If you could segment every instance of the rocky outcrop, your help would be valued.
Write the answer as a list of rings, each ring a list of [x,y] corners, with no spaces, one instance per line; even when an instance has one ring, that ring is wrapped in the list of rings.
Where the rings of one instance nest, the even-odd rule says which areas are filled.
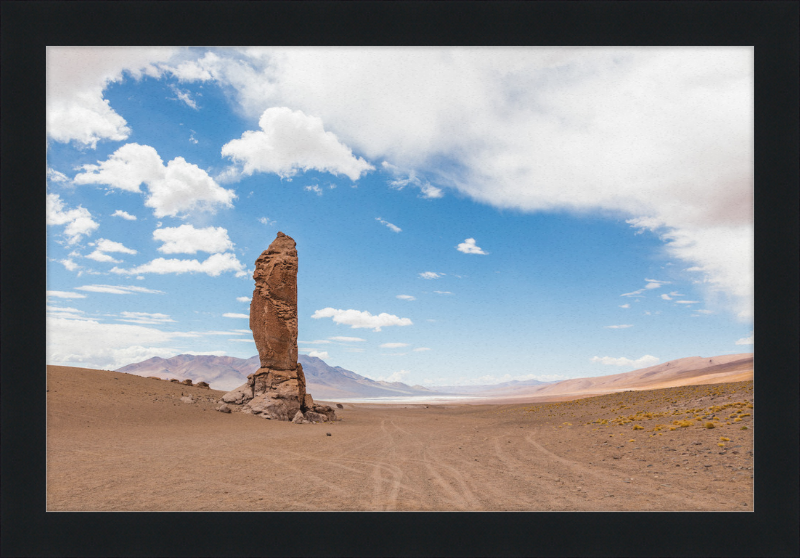
[[[259,355],[260,367],[255,373],[248,375],[246,383],[224,395],[221,402],[240,407],[241,412],[254,414],[268,419],[297,422],[319,422],[335,420],[335,413],[328,407],[315,404],[311,395],[306,393],[306,384],[302,366],[297,361],[298,354],[297,285],[298,259],[295,241],[280,231],[275,240],[256,260],[254,273],[255,287],[250,307],[250,325]]]

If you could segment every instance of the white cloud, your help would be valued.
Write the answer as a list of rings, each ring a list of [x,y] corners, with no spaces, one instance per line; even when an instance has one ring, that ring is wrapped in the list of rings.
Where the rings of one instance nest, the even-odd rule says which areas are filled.
[[[630,308],[630,305],[631,304],[627,303],[623,305],[619,305],[620,308]]]
[[[312,341],[298,341],[298,344],[331,344],[331,341],[327,340],[316,340]]]
[[[237,342],[250,343],[254,344],[254,340],[252,339],[229,339],[226,341],[233,342]]]
[[[752,331],[750,335],[751,336],[744,338],[739,339],[734,343],[737,345],[753,345],[754,343],[754,335]]]
[[[121,263],[122,260],[118,260],[109,255],[99,251],[100,250],[96,250],[91,253],[85,256],[87,258],[99,262],[117,263]]]
[[[552,210],[606,210],[630,215],[641,223],[660,224],[673,238],[662,237],[670,256],[706,269],[711,290],[729,296],[732,309],[747,313],[752,307],[753,77],[753,47],[493,47],[264,48],[222,49],[171,66],[174,74],[181,80],[212,79],[231,89],[244,112],[255,117],[270,107],[288,105],[321,117],[336,136],[372,160],[390,160],[398,167],[435,176],[436,182],[496,207],[529,211]]]
[[[672,299],[669,295],[665,294],[661,294],[660,297],[664,300],[672,300]]]
[[[68,177],[62,173],[52,168],[48,167],[46,172],[47,180],[58,183],[68,182],[70,181]]]
[[[327,351],[323,351],[311,350],[306,354],[311,357],[316,357],[321,359],[325,359],[329,358],[329,355]]]
[[[259,220],[259,222],[265,225],[273,225],[277,222],[273,220],[271,221],[269,218],[265,217],[261,217]]]
[[[451,295],[454,293],[447,291],[441,291],[435,290],[434,293],[445,295]]]
[[[153,238],[164,243],[157,251],[168,254],[181,253],[194,254],[198,251],[213,253],[225,252],[234,248],[234,244],[230,240],[226,229],[222,227],[216,227],[196,228],[191,225],[185,224],[178,227],[156,229],[153,233]]]
[[[645,296],[641,294],[645,289],[640,289],[629,293],[625,293],[619,296],[630,297],[638,298],[642,298]]]
[[[240,302],[251,302],[251,298],[249,297],[237,297],[236,300]]]
[[[418,348],[413,349],[414,352],[420,352],[432,350],[430,348],[424,347],[420,347]]]
[[[184,259],[172,259],[158,258],[147,263],[127,270],[114,267],[110,271],[117,274],[126,275],[131,275],[151,273],[159,274],[205,273],[214,278],[224,272],[232,271],[236,272],[236,276],[243,276],[247,274],[242,263],[236,257],[233,253],[212,254],[212,255],[201,263],[195,259],[188,260]]]
[[[653,289],[660,288],[661,286],[661,284],[656,282],[651,282],[646,284],[645,289]]]
[[[322,192],[321,188],[317,185],[312,185],[304,187],[304,190],[314,192],[319,196],[321,196]]]
[[[591,359],[592,362],[598,362],[605,365],[626,366],[630,366],[638,368],[645,368],[657,364],[660,360],[659,358],[651,355],[645,355],[635,360],[624,357],[615,358],[606,356],[604,357],[598,357],[596,356]]]
[[[383,218],[377,217],[376,220],[388,227],[391,230],[396,233],[398,233],[402,231],[402,229],[391,223],[382,219]]]
[[[70,299],[75,299],[86,298],[86,295],[79,293],[61,291],[49,290],[47,292],[47,297],[65,298]]]
[[[633,327],[631,324],[625,324],[621,325],[616,325],[604,326],[605,328],[616,329],[623,329]]]
[[[705,309],[698,309],[700,310],[695,310],[696,312],[704,314],[711,314],[715,313],[711,310]]]
[[[384,343],[380,345],[380,348],[400,348],[409,346],[409,344],[407,343]]]
[[[153,63],[169,60],[178,50],[172,48],[88,47],[69,47],[59,46],[46,48],[46,96],[47,134],[49,138],[64,143],[71,141],[93,148],[99,140],[123,141],[131,133],[126,121],[110,107],[109,102],[103,98],[103,91],[111,83],[120,81],[126,74],[138,79],[144,74],[156,77],[160,72]]]
[[[196,337],[196,334],[162,331],[154,328],[130,324],[108,324],[89,319],[72,319],[68,317],[49,315],[46,321],[47,364],[113,369],[156,356],[167,358],[183,352],[175,348],[159,346],[180,338]]]
[[[87,164],[82,167],[84,172],[77,174],[74,179],[75,184],[103,184],[115,188],[137,193],[141,192],[140,185],[144,183],[148,189],[149,193],[145,201],[145,206],[153,208],[155,217],[182,216],[194,211],[215,211],[217,207],[232,207],[232,201],[236,196],[232,190],[223,189],[204,170],[180,157],[176,157],[165,166],[155,149],[149,146],[130,143],[119,148],[105,161],[95,165]]]
[[[137,220],[137,217],[126,212],[121,210],[117,210],[110,216],[114,217],[120,217],[126,220],[130,220],[133,221]]]
[[[133,286],[123,286],[119,285],[115,286],[107,285],[86,285],[84,286],[76,287],[76,290],[80,290],[89,292],[93,292],[115,294],[130,294],[139,293],[160,294],[164,294],[163,291],[148,289],[143,287]]]
[[[222,147],[221,154],[242,165],[242,174],[250,175],[256,172],[275,173],[282,177],[291,177],[299,171],[318,170],[336,175],[344,174],[354,182],[364,173],[375,168],[363,159],[354,156],[351,149],[339,141],[333,133],[325,130],[321,118],[310,116],[299,110],[295,111],[285,107],[273,107],[264,111],[259,120],[260,131],[245,131],[241,138],[232,140]]]
[[[396,326],[404,326],[413,325],[411,320],[407,318],[402,318],[386,313],[374,315],[367,311],[361,311],[350,309],[344,310],[328,307],[323,309],[315,311],[311,317],[315,319],[331,317],[335,323],[349,325],[353,328],[370,328],[377,332],[383,327]]]
[[[678,291],[669,292],[670,296],[677,297],[684,296],[686,295],[676,292]]]
[[[225,313],[224,312],[223,317],[232,318],[240,318],[249,319],[249,314],[235,313]]]
[[[476,242],[474,238],[468,238],[462,243],[458,244],[457,249],[459,251],[466,254],[481,254],[485,255],[488,252],[483,251],[480,247],[476,246]]]
[[[425,272],[419,273],[419,276],[424,279],[436,279],[444,275],[443,273],[439,273],[427,271]]]
[[[401,382],[403,378],[409,374],[409,371],[404,370],[400,370],[389,375],[390,376],[382,377],[378,378],[379,381],[392,382]]]
[[[681,300],[677,301],[674,301],[678,304],[692,304],[699,303],[699,301]]]
[[[115,318],[120,321],[143,324],[159,324],[171,322],[176,322],[166,314],[156,313],[134,312],[123,311],[120,315],[123,317],[119,318]]]
[[[398,295],[395,297],[402,300],[411,301],[416,300],[415,296],[407,295],[401,294],[403,295]]]
[[[192,109],[199,110],[195,100],[191,98],[191,92],[187,90],[183,91],[178,88],[173,84],[170,88],[177,97],[173,100],[178,100],[184,103]]]
[[[339,336],[335,336],[333,337],[329,337],[330,340],[342,342],[346,343],[353,342],[365,342],[366,340],[361,338],[355,337]]]
[[[46,199],[46,221],[47,225],[67,225],[64,230],[68,244],[74,244],[78,242],[82,236],[88,236],[99,227],[99,224],[92,220],[91,213],[86,209],[81,206],[75,209],[71,209],[67,210],[63,202],[58,194],[47,194]]]
[[[397,190],[401,190],[410,184],[414,186],[420,190],[422,198],[433,199],[440,198],[444,195],[442,190],[432,185],[427,180],[421,179],[413,169],[405,173],[397,167],[383,160],[381,165],[383,169],[390,172],[395,178],[387,183],[390,187]]]

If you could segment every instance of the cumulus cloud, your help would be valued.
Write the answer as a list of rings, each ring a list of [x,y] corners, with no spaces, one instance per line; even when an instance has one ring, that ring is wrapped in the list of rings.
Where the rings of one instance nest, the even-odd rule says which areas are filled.
[[[162,291],[149,289],[137,286],[125,286],[119,285],[115,286],[107,285],[83,285],[85,286],[75,287],[75,289],[89,292],[93,292],[113,294],[133,294],[138,293],[161,294],[165,293]]]
[[[110,216],[114,217],[120,217],[126,220],[130,220],[133,221],[137,220],[137,217],[126,212],[122,210],[117,210]]]
[[[46,296],[49,297],[63,298],[74,299],[86,298],[86,295],[79,293],[61,291],[49,290],[46,292]]]
[[[753,345],[754,343],[754,335],[752,331],[749,337],[743,338],[738,339],[735,343],[737,345]]]
[[[322,189],[317,185],[312,185],[304,187],[304,190],[314,192],[319,196],[323,195],[322,194]]]
[[[187,90],[181,90],[173,84],[169,86],[176,97],[171,99],[177,100],[182,102],[191,108],[197,110],[199,110],[195,100],[191,98],[191,92]]]
[[[222,147],[221,154],[242,166],[242,174],[250,175],[256,172],[275,173],[282,177],[290,177],[301,171],[315,170],[336,175],[343,174],[355,182],[363,173],[375,168],[363,159],[354,156],[351,149],[344,144],[331,132],[325,130],[321,119],[298,110],[294,111],[286,107],[273,107],[264,111],[259,120],[260,131],[245,131],[241,138],[232,140]]]
[[[412,350],[415,352],[420,352],[432,350],[430,348],[424,347],[419,347]]]
[[[480,247],[476,246],[476,242],[474,238],[468,238],[462,243],[458,244],[457,249],[459,251],[466,254],[481,254],[485,255],[488,252],[483,251]]]
[[[388,228],[393,231],[393,232],[398,233],[402,231],[402,229],[391,223],[382,219],[383,218],[377,217],[376,220],[383,224]]]
[[[402,294],[401,295],[397,295],[396,298],[403,300],[410,301],[416,300],[415,296]]]
[[[142,75],[157,76],[161,74],[156,64],[170,59],[178,51],[172,48],[88,47],[71,47],[59,46],[46,48],[46,98],[47,134],[50,139],[64,143],[72,141],[94,149],[99,140],[121,141],[126,139],[131,131],[124,119],[112,109],[108,101],[103,98],[103,93],[108,84],[121,81],[126,74],[138,80]]]
[[[630,304],[628,303],[621,305],[618,306],[621,308],[630,308]]]
[[[335,323],[349,325],[353,328],[370,328],[377,332],[383,327],[396,326],[406,326],[413,325],[411,320],[407,318],[402,318],[386,313],[381,313],[377,315],[373,315],[367,311],[360,311],[351,309],[345,310],[328,307],[323,309],[315,311],[311,317],[315,319],[326,318],[331,317]]]
[[[121,243],[102,238],[94,243],[88,244],[95,247],[94,251],[86,256],[84,257],[100,262],[120,263],[122,260],[117,260],[107,254],[107,252],[117,253],[136,254],[137,251],[126,247]]]
[[[621,325],[614,325],[604,326],[605,328],[616,329],[623,329],[633,327],[631,324],[625,324]]]
[[[321,359],[325,359],[329,358],[329,355],[327,351],[326,351],[309,350],[306,354],[311,357],[316,357]]]
[[[409,371],[404,370],[400,370],[389,375],[390,376],[382,377],[378,378],[379,381],[392,382],[401,382],[403,378],[409,374]]]
[[[196,228],[191,225],[185,224],[178,227],[168,228],[170,227],[156,229],[153,233],[153,238],[164,243],[157,251],[168,254],[179,253],[194,254],[198,251],[213,253],[225,252],[234,248],[234,244],[230,240],[226,229],[222,227],[216,227]]]
[[[46,221],[47,225],[65,225],[64,234],[67,238],[67,243],[71,245],[76,243],[80,240],[82,236],[88,236],[100,226],[93,220],[89,211],[81,206],[75,209],[66,209],[65,205],[58,194],[47,194],[46,199]]]
[[[441,273],[427,271],[425,272],[419,273],[419,276],[424,279],[435,279],[439,278],[445,274]]]
[[[112,268],[110,272],[122,275],[132,275],[152,273],[161,274],[204,273],[215,278],[224,272],[233,271],[237,277],[247,275],[243,265],[233,253],[216,253],[201,262],[195,259],[172,259],[158,258],[142,265],[130,269]]]
[[[651,355],[646,355],[634,360],[624,357],[615,358],[606,356],[604,357],[600,357],[596,356],[591,359],[592,362],[598,362],[605,365],[626,366],[630,366],[640,368],[645,368],[657,364],[660,360],[659,358]]]
[[[88,164],[81,167],[83,171],[75,176],[73,180],[76,184],[101,184],[130,192],[141,193],[140,184],[145,184],[149,190],[144,204],[153,209],[155,217],[176,216],[185,217],[190,211],[214,211],[219,207],[232,207],[232,200],[236,197],[233,191],[222,188],[203,170],[196,165],[189,163],[182,157],[176,157],[165,166],[155,149],[149,146],[129,143],[116,150],[107,160],[94,165]]]
[[[337,341],[345,343],[356,342],[365,342],[366,340],[361,338],[355,337],[339,336],[335,336],[333,337],[329,337],[330,340]]]
[[[47,180],[51,182],[62,183],[70,181],[68,177],[62,173],[52,168],[48,167],[46,173]]]
[[[432,176],[437,186],[445,186],[496,207],[532,211],[550,210],[611,211],[663,227],[668,254],[705,270],[710,286],[730,297],[733,309],[747,312],[752,296],[752,280],[736,276],[752,276],[753,108],[753,47],[602,47],[580,48],[543,47],[373,48],[267,48],[221,49],[171,67],[180,80],[213,80],[231,89],[245,113],[256,116],[270,107],[288,105],[318,116],[345,142],[372,160],[392,161],[393,166]]]
[[[232,318],[240,318],[249,319],[249,314],[235,313],[225,313],[224,312],[223,317]]]
[[[677,292],[677,291],[673,291],[668,294],[671,296],[675,297],[686,296],[683,294]]]
[[[259,222],[265,225],[273,225],[277,222],[266,217],[261,217],[259,220]]]
[[[435,290],[434,293],[446,295],[451,295],[454,293],[447,291],[441,291]]]
[[[681,300],[677,300],[679,301],[674,301],[678,304],[694,304],[699,303],[699,301]]]
[[[380,345],[380,348],[400,348],[409,346],[409,344],[407,343],[384,343]]]
[[[664,300],[672,300],[672,298],[667,294],[661,294],[660,297]]]
[[[390,172],[394,178],[388,182],[390,187],[397,190],[401,190],[407,186],[412,185],[420,190],[422,198],[433,199],[440,198],[444,196],[442,189],[435,187],[427,181],[418,176],[415,170],[404,172],[397,167],[383,160],[381,165],[384,170]]]
[[[251,302],[251,298],[249,297],[237,297],[236,300],[240,302]]]

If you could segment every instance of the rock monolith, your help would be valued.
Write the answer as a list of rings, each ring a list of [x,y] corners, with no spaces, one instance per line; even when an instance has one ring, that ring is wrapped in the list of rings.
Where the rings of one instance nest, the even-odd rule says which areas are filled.
[[[330,407],[316,404],[306,390],[305,378],[302,367],[297,361],[298,352],[297,287],[298,258],[295,241],[280,231],[275,240],[256,260],[254,273],[255,287],[250,307],[250,325],[259,355],[260,369],[249,375],[247,383],[224,395],[222,402],[241,406],[241,412],[256,414],[268,419],[299,422],[298,411],[307,422],[335,421],[335,413]]]

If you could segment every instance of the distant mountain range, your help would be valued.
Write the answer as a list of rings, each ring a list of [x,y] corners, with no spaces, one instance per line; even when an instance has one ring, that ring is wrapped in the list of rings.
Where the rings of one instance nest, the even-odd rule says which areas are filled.
[[[142,376],[153,376],[170,379],[204,381],[210,384],[211,388],[226,391],[234,389],[245,382],[248,375],[258,370],[261,364],[257,355],[247,359],[220,356],[183,354],[166,359],[156,357],[120,368],[117,371]],[[430,395],[435,392],[421,386],[412,386],[399,382],[376,381],[340,367],[331,367],[319,358],[300,354],[298,360],[303,366],[307,384],[307,391],[318,400],[334,399],[392,397],[423,395]]]
[[[303,366],[307,384],[307,390],[315,399],[324,400],[389,397],[456,395],[470,395],[493,398],[556,397],[605,393],[634,389],[656,389],[666,387],[745,380],[753,378],[753,353],[744,353],[711,357],[688,357],[629,372],[604,376],[572,379],[555,382],[543,382],[535,380],[514,381],[490,385],[460,386],[438,386],[429,389],[418,385],[412,386],[399,382],[376,381],[340,367],[331,367],[317,357],[299,355],[298,360]],[[248,359],[202,355],[183,354],[167,359],[157,357],[122,367],[117,371],[142,376],[154,376],[170,379],[205,381],[214,389],[229,391],[243,384],[248,374],[255,372],[260,366],[258,355]]]

